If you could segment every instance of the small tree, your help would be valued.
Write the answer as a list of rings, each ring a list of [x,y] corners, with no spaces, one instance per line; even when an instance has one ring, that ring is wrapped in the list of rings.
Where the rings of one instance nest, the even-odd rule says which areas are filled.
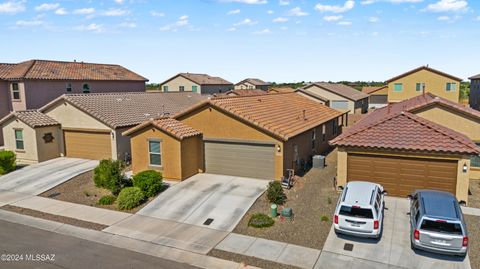
[[[112,194],[117,195],[121,190],[123,188],[129,185],[129,181],[122,172],[124,166],[122,162],[117,160],[113,161],[114,160],[102,160],[98,166],[94,170],[94,176],[93,181],[94,179],[95,186],[103,188],[110,190]]]
[[[278,181],[273,181],[269,183],[267,191],[267,198],[270,202],[278,205],[282,205],[286,202],[287,198],[283,190],[281,183]]]
[[[15,170],[16,166],[16,154],[12,151],[5,150],[1,150],[0,153],[0,175],[3,174],[5,174]]]
[[[152,197],[156,195],[162,188],[162,175],[160,172],[152,170],[147,170],[139,173],[134,176],[133,177],[133,186],[138,187],[144,192],[147,197]]]

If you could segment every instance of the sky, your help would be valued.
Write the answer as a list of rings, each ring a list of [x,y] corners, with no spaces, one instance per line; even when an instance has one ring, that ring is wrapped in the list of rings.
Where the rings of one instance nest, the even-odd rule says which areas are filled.
[[[45,59],[119,64],[146,77],[153,83],[161,82],[180,72],[203,73],[224,78],[234,83],[248,77],[278,82],[362,80],[367,81],[382,81],[422,65],[426,65],[465,79],[480,72],[479,58],[480,38],[480,0],[241,0],[59,0],[55,1],[31,0],[0,0],[0,62],[19,62],[31,59]]]

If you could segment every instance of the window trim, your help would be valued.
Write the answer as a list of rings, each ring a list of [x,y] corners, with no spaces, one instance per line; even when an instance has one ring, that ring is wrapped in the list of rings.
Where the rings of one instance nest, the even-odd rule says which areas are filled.
[[[12,85],[12,99],[16,101],[17,101],[21,100],[21,96],[19,84],[18,82],[14,82],[10,85]],[[15,94],[18,94],[18,98],[15,98]]]
[[[168,87],[169,89],[168,85],[164,85],[163,88],[163,92],[168,92],[169,91]]]
[[[425,87],[425,83],[416,83],[416,92],[422,92]]]
[[[73,88],[72,83],[66,83],[66,91],[67,93],[71,93],[73,90]]]
[[[85,94],[91,93],[91,89],[89,84],[87,83],[83,83],[82,88],[82,92]],[[87,85],[87,91],[86,89],[85,85],[86,87]]]
[[[394,83],[393,88],[393,92],[403,92],[403,83]],[[400,86],[400,90],[397,89],[397,86]]]
[[[149,162],[148,162],[150,167],[163,167],[162,164],[162,146],[161,144],[162,140],[158,139],[148,139],[147,141],[148,145],[148,149],[147,147],[148,152]],[[150,149],[150,144],[151,142],[155,142],[159,143],[159,152],[151,152]],[[152,164],[151,156],[152,154],[155,155],[159,155],[160,164]]]
[[[192,85],[192,92],[193,92],[197,93],[198,91],[198,86],[196,85]]]
[[[446,85],[445,91],[448,92],[455,92],[457,90],[456,83],[454,82],[447,82]],[[453,85],[453,89],[452,87]]]
[[[18,151],[23,151],[25,150],[24,135],[23,129],[14,129],[15,146],[15,149]],[[17,138],[17,132],[20,132],[22,136],[22,138],[20,139]],[[21,141],[22,145],[22,146],[20,149],[18,146],[18,142]]]
[[[185,86],[179,86],[179,92],[184,92],[185,90]]]

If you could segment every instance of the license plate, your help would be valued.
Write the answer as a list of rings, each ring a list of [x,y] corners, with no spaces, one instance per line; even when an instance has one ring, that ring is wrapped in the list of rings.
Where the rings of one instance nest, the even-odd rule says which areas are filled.
[[[444,240],[440,240],[437,239],[433,240],[433,243],[444,245],[445,245],[448,243]]]
[[[356,227],[360,227],[360,224],[356,223],[352,223],[351,226]]]

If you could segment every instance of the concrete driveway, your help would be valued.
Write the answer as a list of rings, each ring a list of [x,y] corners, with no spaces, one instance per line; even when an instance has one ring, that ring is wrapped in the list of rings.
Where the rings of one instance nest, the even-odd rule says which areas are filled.
[[[91,170],[98,165],[98,161],[73,158],[58,158],[27,166],[21,169],[12,172],[6,175],[0,177],[0,190],[5,190],[24,193],[32,195],[38,195],[80,174]]]
[[[383,235],[380,240],[363,239],[357,239],[353,237],[335,234],[332,227],[316,266],[315,269],[357,268],[361,269],[380,268],[384,269],[389,268],[411,268],[434,269],[438,268],[447,269],[464,269],[471,268],[469,258],[452,257],[448,256],[433,254],[422,251],[413,251],[410,247],[410,238],[409,217],[407,213],[409,210],[409,200],[402,198],[387,197],[385,215]],[[353,244],[353,251],[344,250],[345,244]]]
[[[136,214],[125,219],[109,227],[103,231],[123,236],[142,240],[202,254],[206,254],[228,235],[234,228],[259,196],[265,191],[268,181],[230,176],[207,174],[198,174],[188,179],[174,185],[161,194]],[[209,225],[204,224],[208,219],[212,219]]]

